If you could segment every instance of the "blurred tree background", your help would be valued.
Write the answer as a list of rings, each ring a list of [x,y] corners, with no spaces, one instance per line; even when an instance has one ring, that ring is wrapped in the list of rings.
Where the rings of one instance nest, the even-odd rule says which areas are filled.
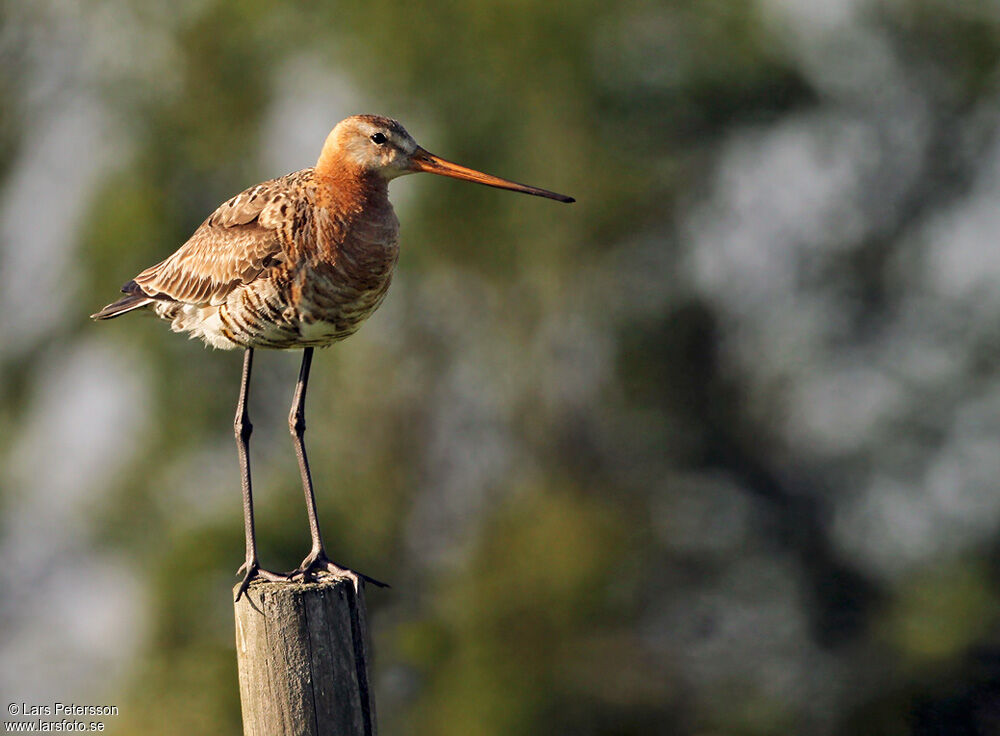
[[[395,586],[369,592],[380,726],[384,734],[748,734],[1000,734],[1000,248],[1000,7],[985,0],[686,0],[301,3],[205,0],[6,0],[0,4],[0,691],[6,701],[116,703],[122,714],[106,721],[114,734],[239,733],[230,585],[244,552],[232,424],[241,356],[207,350],[140,316],[96,326],[86,319],[138,271],[170,254],[217,204],[251,183],[313,164],[328,129],[349,113],[393,115],[427,148],[460,163],[577,196],[570,207],[427,176],[399,179],[390,189],[402,223],[400,268],[386,303],[355,337],[317,355],[310,393],[308,442],[331,556]],[[304,506],[285,420],[299,355],[259,352],[252,391],[253,459],[263,564],[291,569],[308,549]]]

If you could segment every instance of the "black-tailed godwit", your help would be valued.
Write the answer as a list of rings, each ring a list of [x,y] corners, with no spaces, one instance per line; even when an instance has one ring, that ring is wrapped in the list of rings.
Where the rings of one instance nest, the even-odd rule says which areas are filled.
[[[93,315],[94,320],[108,319],[145,307],[171,323],[171,328],[219,348],[245,350],[235,427],[241,472],[246,542],[245,574],[236,599],[256,576],[270,580],[313,579],[319,571],[349,577],[357,586],[359,575],[328,560],[322,538],[304,440],[304,404],[313,350],[349,337],[384,300],[398,256],[398,222],[386,193],[389,180],[408,173],[427,172],[571,203],[571,197],[495,177],[446,161],[422,149],[398,122],[381,116],[361,115],[344,119],[330,132],[315,166],[253,186],[220,206],[172,256],[140,273],[121,289],[126,295]],[[288,349],[305,348],[289,421],[302,478],[313,547],[298,569],[284,575],[260,568],[257,557],[249,460],[250,424],[247,405],[254,348]]]

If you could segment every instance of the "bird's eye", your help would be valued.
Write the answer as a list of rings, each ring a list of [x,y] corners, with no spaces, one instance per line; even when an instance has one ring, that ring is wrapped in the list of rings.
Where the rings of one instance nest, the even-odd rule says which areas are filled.
[[[379,145],[383,144],[388,140],[385,134],[381,132],[377,132],[369,136],[372,142]]]

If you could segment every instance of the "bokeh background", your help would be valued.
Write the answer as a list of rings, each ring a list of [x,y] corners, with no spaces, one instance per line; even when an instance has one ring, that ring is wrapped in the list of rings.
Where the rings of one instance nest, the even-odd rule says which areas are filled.
[[[237,734],[240,728],[230,591],[243,554],[238,474],[231,428],[241,355],[208,350],[138,315],[99,325],[87,321],[134,273],[171,253],[218,203],[252,183],[313,164],[329,127],[348,114],[373,111],[399,118],[425,147],[458,162],[577,196],[571,207],[428,176],[402,178],[390,187],[402,224],[402,262],[386,303],[355,337],[317,355],[310,390],[308,440],[327,540],[334,558],[394,585],[369,592],[380,728],[385,735],[603,734],[1000,734],[1000,5],[972,0],[574,0],[289,3],[209,0],[5,0],[0,6],[0,686],[3,701],[115,703],[122,714],[105,720],[112,734]],[[263,563],[291,569],[309,548],[303,503],[285,420],[300,355],[260,352],[252,385],[253,461]]]

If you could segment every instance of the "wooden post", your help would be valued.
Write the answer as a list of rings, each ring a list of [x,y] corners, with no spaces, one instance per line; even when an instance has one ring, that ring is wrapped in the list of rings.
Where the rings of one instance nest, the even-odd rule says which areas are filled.
[[[315,583],[255,582],[235,605],[236,641],[244,736],[375,736],[376,729],[374,702],[369,682],[367,630],[363,588],[357,594],[351,581],[336,579]]]

